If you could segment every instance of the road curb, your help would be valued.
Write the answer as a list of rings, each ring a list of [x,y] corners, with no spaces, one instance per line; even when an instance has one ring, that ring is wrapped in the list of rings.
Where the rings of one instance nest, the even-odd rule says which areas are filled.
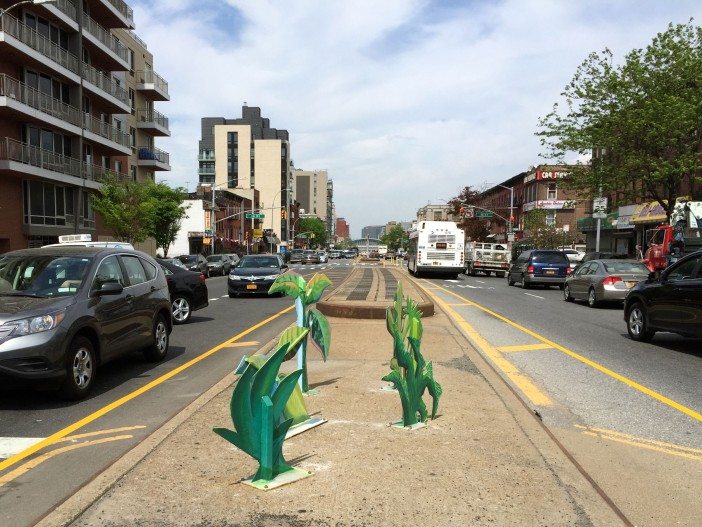
[[[111,465],[97,475],[76,492],[38,521],[31,527],[66,527],[75,521],[90,507],[107,493],[125,476],[194,414],[216,397],[231,386],[237,375],[232,371],[183,409],[176,414]],[[255,353],[264,353],[273,348],[277,342],[277,336],[257,349]]]

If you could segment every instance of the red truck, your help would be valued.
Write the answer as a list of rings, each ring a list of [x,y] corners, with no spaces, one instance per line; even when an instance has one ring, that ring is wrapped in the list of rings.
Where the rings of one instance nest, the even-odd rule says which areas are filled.
[[[642,259],[643,263],[653,272],[663,269],[681,257],[685,254],[693,252],[702,248],[702,202],[698,201],[677,202],[668,224],[662,224],[654,229],[647,231],[647,248]]]

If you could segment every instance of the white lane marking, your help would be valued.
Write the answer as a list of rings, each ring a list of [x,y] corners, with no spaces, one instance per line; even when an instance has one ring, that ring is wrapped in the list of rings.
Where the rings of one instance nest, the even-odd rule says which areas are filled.
[[[225,296],[219,297],[220,298],[228,298],[228,295],[223,295]]]
[[[215,301],[219,299],[219,297],[215,298],[210,298],[209,300],[210,302]]]
[[[455,283],[459,283],[459,280],[447,279],[446,278],[445,282]]]
[[[0,459],[6,459],[27,448],[44,440],[44,438],[16,437],[0,437]]]
[[[481,283],[485,284],[484,283],[486,282],[479,280],[476,279],[476,282]]]
[[[529,293],[523,293],[526,295],[541,299],[545,299],[545,298],[540,296]]]
[[[478,289],[482,289],[482,286],[474,286],[467,284],[463,285],[458,285],[457,287],[465,288]]]

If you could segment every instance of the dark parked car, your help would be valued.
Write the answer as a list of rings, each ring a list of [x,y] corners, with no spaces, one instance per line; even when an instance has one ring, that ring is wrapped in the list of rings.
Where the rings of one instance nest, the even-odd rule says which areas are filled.
[[[352,249],[342,250],[342,258],[348,259],[352,259],[354,258],[358,255],[358,251]]]
[[[683,258],[663,271],[658,275],[651,273],[648,280],[640,282],[630,290],[625,300],[624,309],[624,317],[630,337],[638,341],[650,341],[657,331],[671,332],[690,337],[702,337],[702,251],[697,251]]]
[[[642,263],[636,260],[591,260],[579,266],[566,280],[564,290],[564,297],[565,301],[586,300],[590,307],[595,307],[602,301],[623,301],[629,290],[640,281],[646,280],[649,274],[648,268]]]
[[[167,262],[163,260],[159,260],[167,280],[171,301],[173,322],[176,324],[184,324],[190,320],[192,312],[207,307],[209,302],[208,291],[204,274],[187,270],[177,265]]]
[[[341,251],[331,251],[329,254],[329,258],[332,259],[338,259],[342,257]]]
[[[182,269],[187,270],[188,269],[186,265],[180,260],[177,258],[158,258],[159,263],[161,263],[165,262],[178,267]]]
[[[213,255],[210,255],[206,257],[209,272],[209,276],[218,275],[224,276],[229,274],[232,264],[231,260],[227,255],[223,254],[217,254]]]
[[[171,306],[167,283],[162,267],[148,255],[136,251],[110,248],[53,246],[39,249],[27,249],[7,253],[0,260],[0,384],[8,385],[8,380],[57,384],[66,398],[81,399],[88,395],[94,383],[97,366],[140,348],[148,360],[159,361],[166,356],[172,327]]]
[[[267,294],[268,290],[277,277],[286,271],[288,266],[282,263],[280,258],[276,255],[272,254],[264,254],[260,255],[249,255],[243,256],[238,264],[232,268],[228,278],[228,293],[230,297],[235,297],[241,294],[261,293]]]
[[[300,263],[303,261],[304,255],[304,250],[300,249],[291,249],[290,254],[289,263]]]
[[[556,285],[563,289],[565,280],[570,272],[569,261],[563,252],[558,250],[535,249],[522,252],[511,265],[507,274],[508,285],[512,286],[516,282],[520,282],[522,288],[527,288],[533,285],[543,285],[547,287],[551,285]]]
[[[191,271],[200,272],[204,274],[206,278],[210,278],[208,264],[206,259],[203,255],[199,254],[193,254],[191,255],[184,255],[178,256],[178,259],[185,264],[186,268]]]
[[[305,264],[320,264],[320,258],[317,252],[313,250],[305,250],[303,254],[302,263]]]

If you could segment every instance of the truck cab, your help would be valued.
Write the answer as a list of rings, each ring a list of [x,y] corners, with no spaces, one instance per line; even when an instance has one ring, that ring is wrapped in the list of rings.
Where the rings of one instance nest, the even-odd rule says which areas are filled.
[[[668,224],[662,224],[647,233],[647,247],[642,260],[651,272],[660,271],[686,254],[702,249],[702,202],[677,202]]]

